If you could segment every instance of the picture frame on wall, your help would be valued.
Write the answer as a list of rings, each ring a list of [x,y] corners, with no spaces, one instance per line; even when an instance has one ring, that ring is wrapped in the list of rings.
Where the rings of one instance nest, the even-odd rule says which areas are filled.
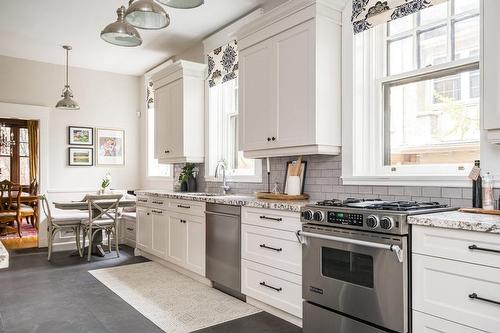
[[[307,167],[307,161],[302,161],[301,164],[300,183],[301,193],[304,193],[305,183],[305,179]],[[287,181],[288,177],[288,170],[290,166],[294,161],[288,161],[286,164],[285,174],[284,183],[283,193],[288,193]]]
[[[68,126],[68,141],[69,145],[88,146],[94,146],[94,129],[90,127],[86,127]]]
[[[125,135],[124,130],[116,129],[108,129],[98,128],[96,137],[97,161],[97,165],[125,165]]]
[[[93,166],[94,164],[93,157],[94,159],[93,152],[93,148],[85,148],[69,147],[68,150],[68,165],[71,166]]]

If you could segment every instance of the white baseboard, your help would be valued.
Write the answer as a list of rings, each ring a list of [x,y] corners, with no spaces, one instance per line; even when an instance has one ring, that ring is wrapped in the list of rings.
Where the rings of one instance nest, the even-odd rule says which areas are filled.
[[[289,322],[297,326],[302,327],[302,319],[288,313],[284,311],[267,304],[253,298],[247,296],[247,303],[256,307],[273,315]]]
[[[175,264],[169,262],[163,259],[149,253],[140,250],[136,248],[134,252],[135,256],[142,256],[150,260],[158,263],[179,273],[187,276],[195,280],[208,286],[212,287],[212,282],[206,278],[202,276],[187,270]]]

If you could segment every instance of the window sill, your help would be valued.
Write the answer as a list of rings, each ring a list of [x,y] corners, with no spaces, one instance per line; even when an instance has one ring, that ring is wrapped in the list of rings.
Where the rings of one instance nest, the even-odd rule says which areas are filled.
[[[471,182],[467,177],[461,176],[342,176],[341,178],[344,185],[394,186],[419,186],[442,187],[471,187]]]
[[[228,177],[227,176],[226,181],[232,183],[238,182],[245,183],[262,183],[262,176],[234,176],[232,177]],[[205,181],[208,182],[214,182],[218,183],[222,182],[222,178],[216,178],[212,176],[205,176]]]
[[[174,179],[174,177],[172,176],[147,176],[146,178],[149,180],[167,181],[173,181]]]

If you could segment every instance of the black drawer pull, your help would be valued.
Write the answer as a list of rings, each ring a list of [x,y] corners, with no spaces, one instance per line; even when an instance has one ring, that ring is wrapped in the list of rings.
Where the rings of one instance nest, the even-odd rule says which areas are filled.
[[[261,244],[260,247],[263,248],[276,251],[277,252],[281,252],[282,250],[282,248],[278,248],[270,247],[265,244]]]
[[[274,287],[267,284],[265,283],[267,282],[262,281],[264,282],[260,282],[260,285],[274,290],[278,292],[281,292],[282,290],[281,286],[280,288],[278,288]]]
[[[162,214],[163,214],[163,211],[153,210],[152,211],[153,213]]]
[[[469,294],[469,298],[471,299],[475,299],[486,302],[498,305],[500,305],[500,302],[480,297],[475,293],[471,293],[473,294]]]
[[[181,218],[180,222],[182,223],[186,223],[186,220],[182,220]]]
[[[163,205],[164,202],[160,201],[152,201],[153,204],[156,204]]]
[[[269,138],[268,136],[267,141],[270,142],[271,140],[270,136]]]
[[[478,247],[477,245],[470,245],[468,248],[471,250],[476,250],[489,252],[498,253],[500,254],[500,250],[496,250],[492,249]]]
[[[146,203],[149,201],[146,199],[138,199],[138,202]]]
[[[260,216],[260,219],[270,220],[279,222],[283,220],[282,218],[276,218],[268,217],[264,215]]]
[[[126,228],[126,230],[130,231],[134,231],[134,229],[132,228]]]
[[[189,209],[192,207],[185,205],[180,205],[181,204],[177,205],[178,208],[182,208]]]
[[[168,154],[170,153],[170,150],[165,150],[165,153]]]

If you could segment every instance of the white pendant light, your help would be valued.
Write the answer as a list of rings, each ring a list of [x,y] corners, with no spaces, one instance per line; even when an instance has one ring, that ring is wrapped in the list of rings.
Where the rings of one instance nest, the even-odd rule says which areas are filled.
[[[125,21],[125,14],[126,8],[122,5],[117,11],[117,21],[110,24],[104,28],[100,35],[103,40],[111,44],[119,46],[130,47],[134,47],[142,45],[142,40],[140,36],[138,31],[132,25]]]
[[[173,8],[184,9],[189,9],[198,7],[204,4],[204,0],[155,0],[158,2],[162,4]]]
[[[169,16],[161,6],[152,0],[143,0],[133,1],[133,0],[128,3],[130,4],[125,14],[126,21],[132,25],[137,28],[151,30],[156,30],[161,29],[166,27],[170,24],[170,20]]]
[[[61,97],[63,97],[63,99],[59,101],[56,105],[56,108],[60,109],[69,110],[79,110],[80,108],[77,102],[73,100],[73,94],[69,84],[69,66],[68,64],[69,52],[72,48],[71,46],[67,45],[63,45],[63,47],[66,51],[66,84],[63,90]]]

